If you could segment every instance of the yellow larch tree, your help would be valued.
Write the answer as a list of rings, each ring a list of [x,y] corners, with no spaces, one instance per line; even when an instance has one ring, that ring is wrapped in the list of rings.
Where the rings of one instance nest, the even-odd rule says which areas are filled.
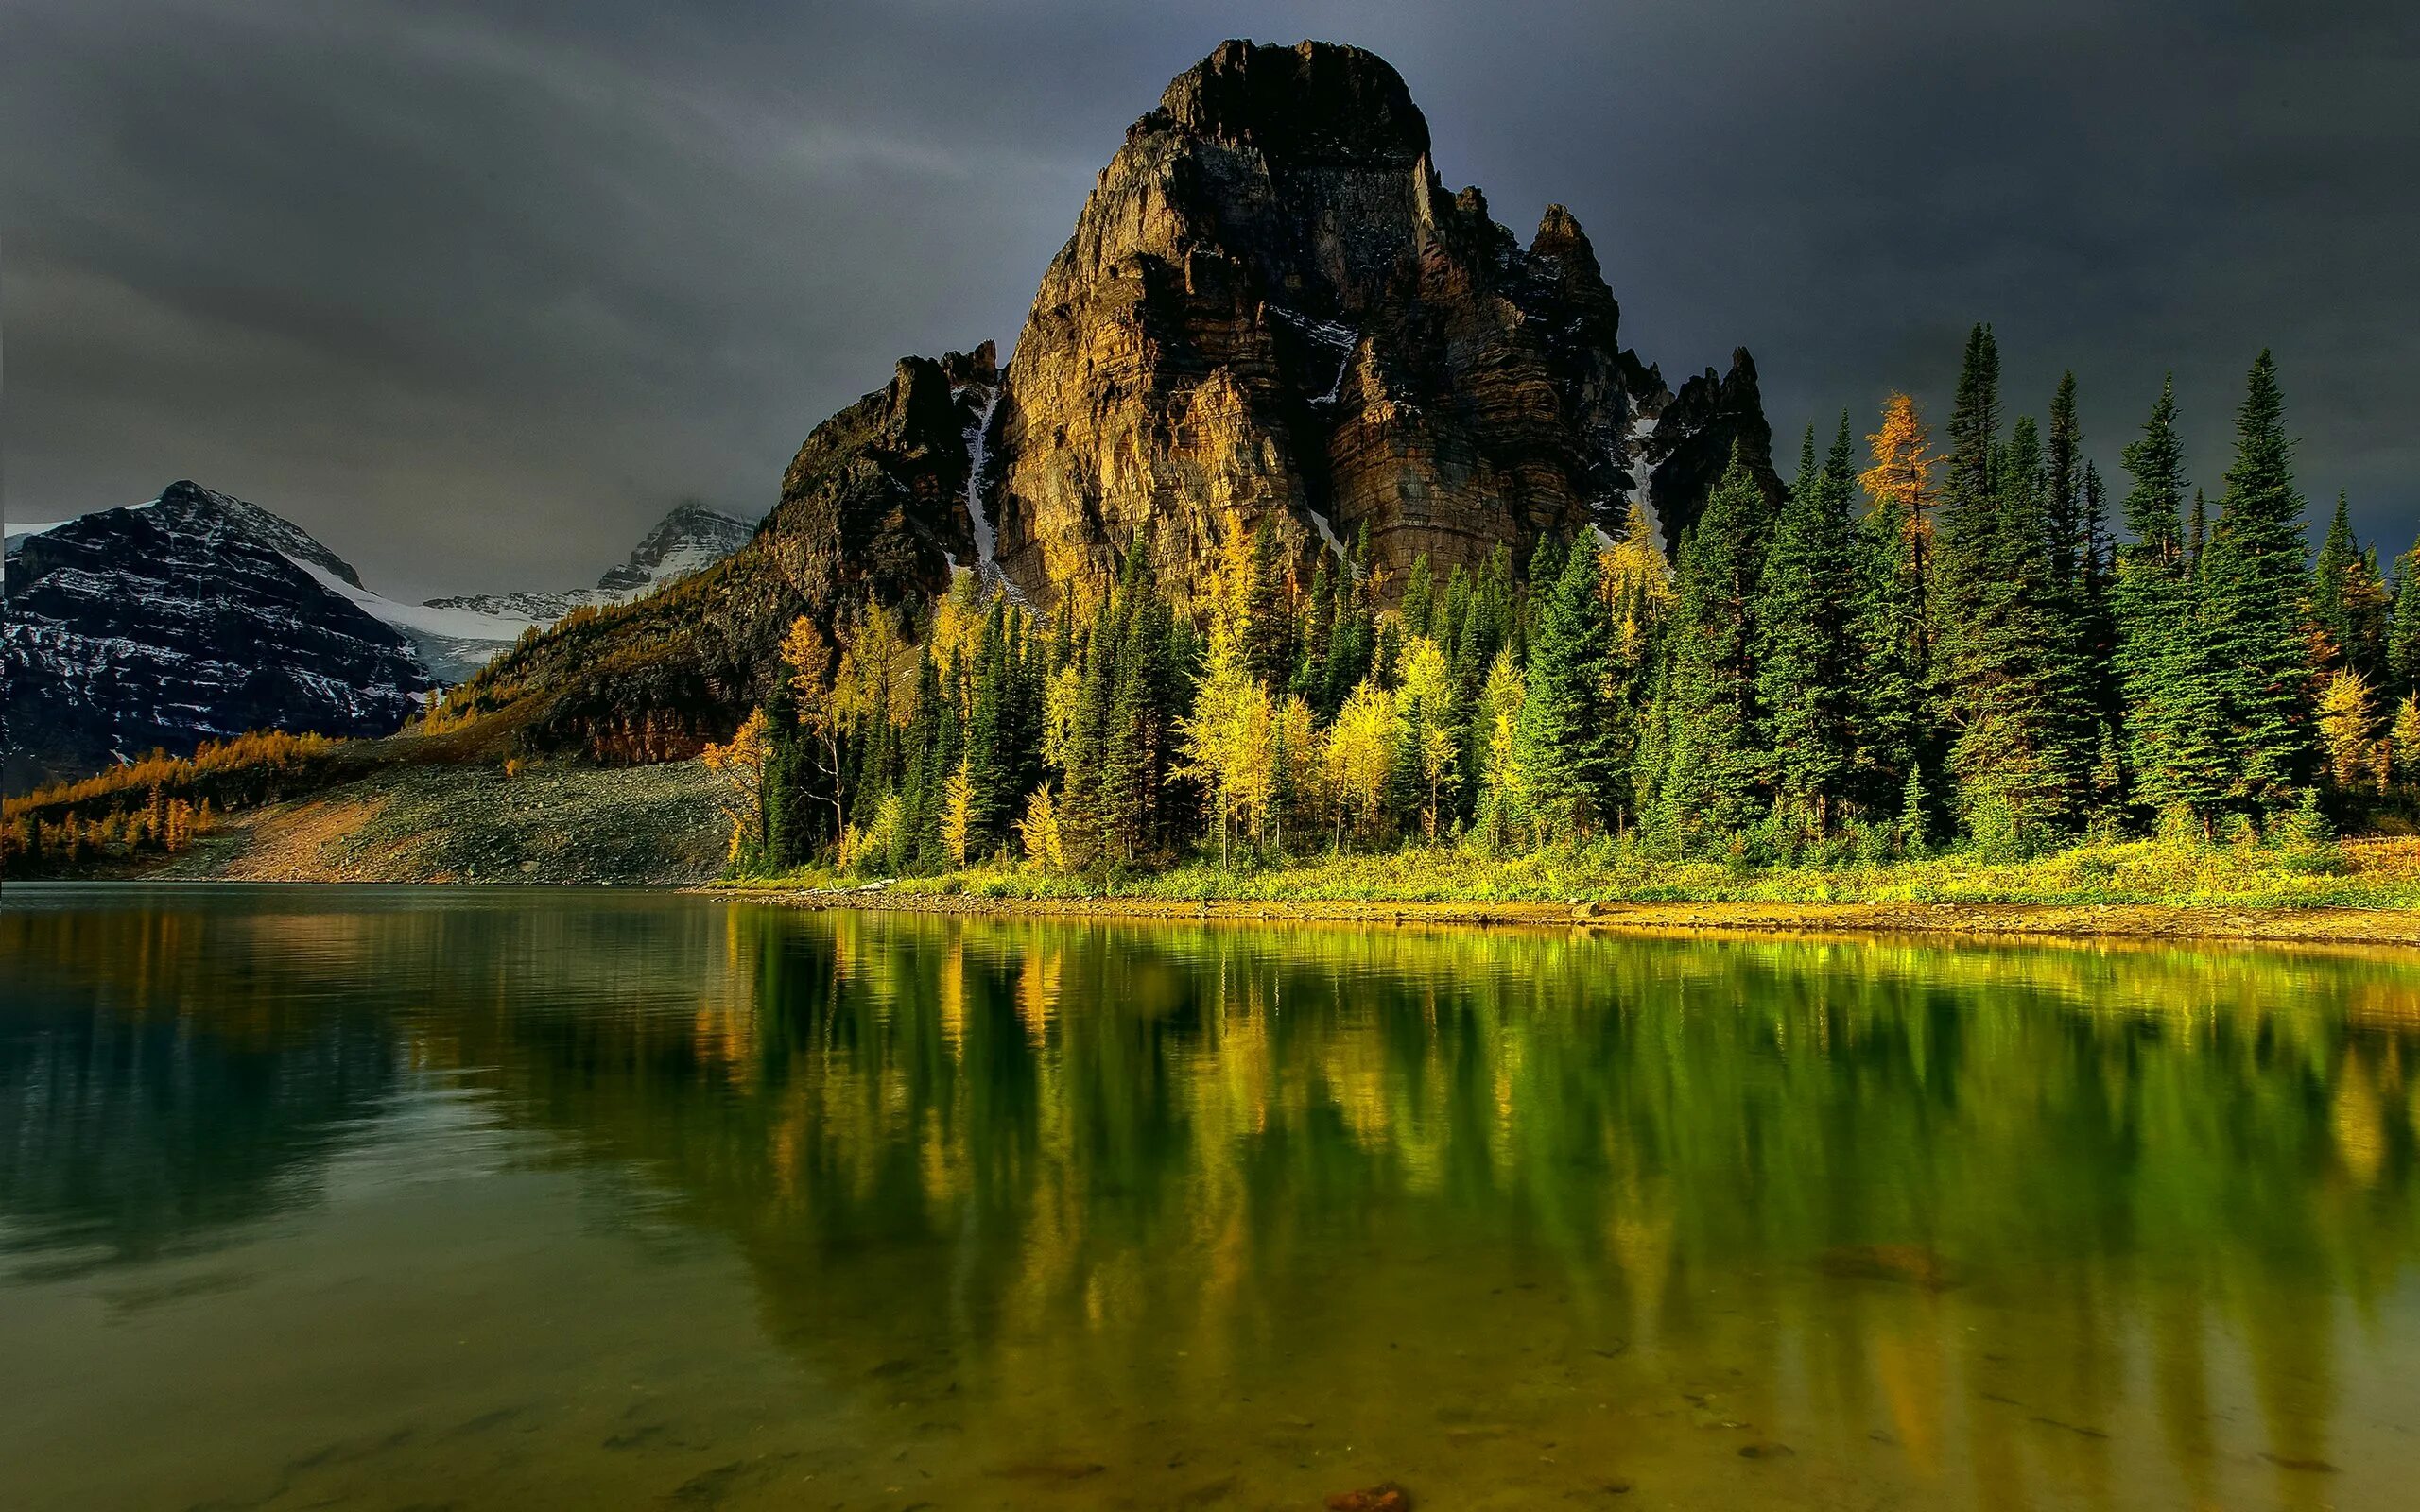
[[[1386,789],[1397,730],[1394,695],[1373,678],[1364,679],[1353,692],[1332,724],[1326,743],[1326,775],[1335,804],[1340,831],[1349,820],[1362,836],[1374,834]]]
[[[1433,639],[1415,635],[1403,648],[1396,701],[1401,716],[1411,724],[1413,745],[1429,795],[1422,816],[1425,837],[1431,846],[1437,840],[1443,782],[1457,773],[1459,747],[1454,718],[1454,696],[1448,662]]]
[[[763,838],[763,772],[771,751],[770,724],[761,708],[753,710],[726,744],[708,744],[701,756],[707,768],[723,779],[723,790],[717,802],[733,825],[729,857],[737,862],[752,837],[760,846]]]

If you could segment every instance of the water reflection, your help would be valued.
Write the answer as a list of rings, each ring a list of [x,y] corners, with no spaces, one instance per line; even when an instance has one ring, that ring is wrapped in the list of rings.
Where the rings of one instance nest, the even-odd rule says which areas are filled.
[[[2413,1284],[2420,971],[2407,956],[1613,939],[1547,934],[1057,924],[789,913],[698,900],[581,894],[93,894],[58,890],[0,911],[0,1218],[19,1284],[215,1242],[307,1200],[348,1142],[461,1139],[406,1126],[432,1087],[479,1092],[484,1122],[541,1139],[522,1160],[610,1177],[743,1263],[760,1336],[889,1425],[838,1451],[826,1481],[882,1505],[894,1437],[936,1488],[1143,1505],[1251,1503],[1394,1476],[1436,1498],[1609,1496],[1616,1484],[1739,1504],[1852,1497],[1975,1504],[2388,1504],[2420,1410]],[[717,1496],[775,1495],[742,1477]]]

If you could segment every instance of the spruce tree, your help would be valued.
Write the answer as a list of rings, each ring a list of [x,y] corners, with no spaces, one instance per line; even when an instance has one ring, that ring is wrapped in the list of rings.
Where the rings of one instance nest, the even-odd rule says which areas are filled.
[[[1286,606],[1288,569],[1280,558],[1280,547],[1272,516],[1264,518],[1252,537],[1248,580],[1242,596],[1247,622],[1243,644],[1248,664],[1254,677],[1272,688],[1285,687],[1294,664],[1294,620]]]
[[[1918,480],[1910,478],[1874,493],[1858,532],[1859,563],[1851,587],[1854,639],[1858,652],[1854,696],[1858,735],[1857,795],[1860,803],[1886,811],[1898,800],[1907,777],[1927,755],[1932,729],[1928,649],[1930,639],[1931,523]],[[1827,470],[1838,470],[1846,488],[1850,450],[1848,419],[1844,411]],[[1910,441],[1920,456],[1921,441]]]
[[[2044,757],[2052,786],[2048,803],[2059,819],[2072,823],[2090,807],[2103,741],[2101,722],[2105,684],[2099,643],[2094,585],[2098,543],[2090,521],[2097,509],[2097,481],[2083,457],[2075,376],[2066,372],[2054,394],[2044,460],[2041,518],[2044,535],[2035,608],[2041,641]]]
[[[2318,647],[2322,666],[2349,667],[2357,636],[2348,593],[2351,577],[2360,557],[2350,526],[2346,495],[2341,490],[2331,522],[2314,563],[2310,595],[2311,617],[2325,644]]]
[[[2420,690],[2420,541],[2398,560],[2392,603],[2388,652],[2388,686],[2391,694],[2401,697]]]
[[[1858,651],[1855,619],[1840,610],[1841,587],[1858,576],[1856,525],[1841,443],[1836,447],[1837,467],[1818,470],[1811,425],[1805,435],[1798,475],[1781,512],[1763,570],[1754,616],[1757,639],[1756,687],[1772,749],[1774,783],[1779,794],[1818,834],[1831,828],[1848,790],[1856,750],[1854,686]]]
[[[1519,722],[1518,747],[1528,790],[1536,807],[1553,828],[1565,834],[1585,834],[1608,820],[1621,795],[1604,686],[1611,639],[1595,552],[1580,550],[1545,558],[1557,564],[1558,576],[1551,583],[1531,582],[1537,623]]]
[[[1771,762],[1757,700],[1754,612],[1769,525],[1765,495],[1735,448],[1728,468],[1681,546],[1669,643],[1672,661],[1668,696],[1670,755],[1665,782],[1666,798],[1682,827],[1684,842],[1713,843],[1743,831],[1764,812]]]
[[[2292,444],[2284,432],[2283,401],[2273,359],[2265,350],[2252,368],[2238,416],[2236,456],[2203,565],[2204,616],[2225,752],[2233,777],[2229,799],[2244,809],[2278,814],[2290,806],[2308,779],[2312,746],[2309,727],[2308,644],[2302,627],[2308,566],[2303,522],[2304,504],[2292,475]]]
[[[1429,636],[1435,606],[1432,575],[1428,556],[1424,552],[1416,555],[1409,571],[1399,610],[1405,632],[1412,636]]]
[[[2115,660],[2124,710],[2128,762],[2139,802],[2155,812],[2181,806],[2205,817],[2221,786],[2208,764],[2214,731],[2204,724],[2207,709],[2196,696],[2204,683],[2205,655],[2180,507],[2186,488],[2183,443],[2178,434],[2172,379],[2167,381],[2139,438],[2125,447],[2123,460],[2133,481],[2123,504],[2124,527],[2131,541],[2118,551],[2110,594],[2117,635]]]

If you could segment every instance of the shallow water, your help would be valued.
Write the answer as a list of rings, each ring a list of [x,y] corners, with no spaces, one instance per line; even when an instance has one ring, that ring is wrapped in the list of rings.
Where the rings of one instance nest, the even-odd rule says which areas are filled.
[[[9,887],[0,926],[0,1507],[1316,1507],[1327,1493],[1395,1480],[1425,1507],[2402,1507],[2420,1462],[2420,956],[1852,942],[1650,941],[1537,933],[1112,925],[808,914],[685,896],[612,892]]]

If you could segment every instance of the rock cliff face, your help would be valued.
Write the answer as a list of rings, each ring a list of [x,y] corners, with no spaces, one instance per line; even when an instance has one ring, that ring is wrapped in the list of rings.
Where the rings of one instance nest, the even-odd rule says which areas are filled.
[[[1488,220],[1478,196],[1448,197],[1430,165],[1427,126],[1393,70],[1360,49],[1309,46],[1286,51],[1233,42],[1174,81],[1103,171],[1070,240],[1047,268],[1017,348],[1001,422],[1001,561],[1028,593],[1106,576],[1150,524],[1167,581],[1192,581],[1226,533],[1276,518],[1299,542],[1349,540],[1366,524],[1379,562],[1398,566],[1425,548],[1442,563],[1481,555],[1499,538],[1577,528],[1587,517],[1581,449],[1534,444],[1564,427],[1543,344],[1510,296],[1547,281],[1526,279],[1528,258]],[[1593,312],[1608,327],[1616,316],[1599,282]]]
[[[1166,580],[1194,581],[1225,535],[1270,520],[1312,550],[1368,532],[1375,562],[1396,577],[1423,551],[1441,571],[1510,542],[1520,561],[1541,535],[1617,525],[1651,423],[1670,401],[1657,373],[1618,344],[1619,311],[1587,238],[1567,209],[1549,205],[1526,249],[1493,220],[1478,189],[1448,194],[1432,163],[1426,124],[1393,68],[1360,48],[1308,43],[1287,49],[1233,41],[1172,82],[1101,174],[1070,239],[1046,270],[1011,363],[995,427],[996,468],[984,491],[1006,576],[1046,604],[1069,582],[1104,578],[1149,524]],[[1659,494],[1689,518],[1696,477],[1677,474]],[[1676,425],[1661,455],[1694,456],[1700,449]]]
[[[1694,525],[1710,492],[1726,470],[1734,446],[1763,486],[1768,499],[1777,507],[1786,491],[1772,465],[1771,430],[1761,406],[1754,362],[1745,347],[1735,351],[1729,371],[1720,376],[1711,369],[1685,382],[1679,393],[1663,405],[1651,428],[1642,428],[1635,469],[1647,477],[1647,499],[1662,526],[1668,553],[1676,553],[1682,534]]]

